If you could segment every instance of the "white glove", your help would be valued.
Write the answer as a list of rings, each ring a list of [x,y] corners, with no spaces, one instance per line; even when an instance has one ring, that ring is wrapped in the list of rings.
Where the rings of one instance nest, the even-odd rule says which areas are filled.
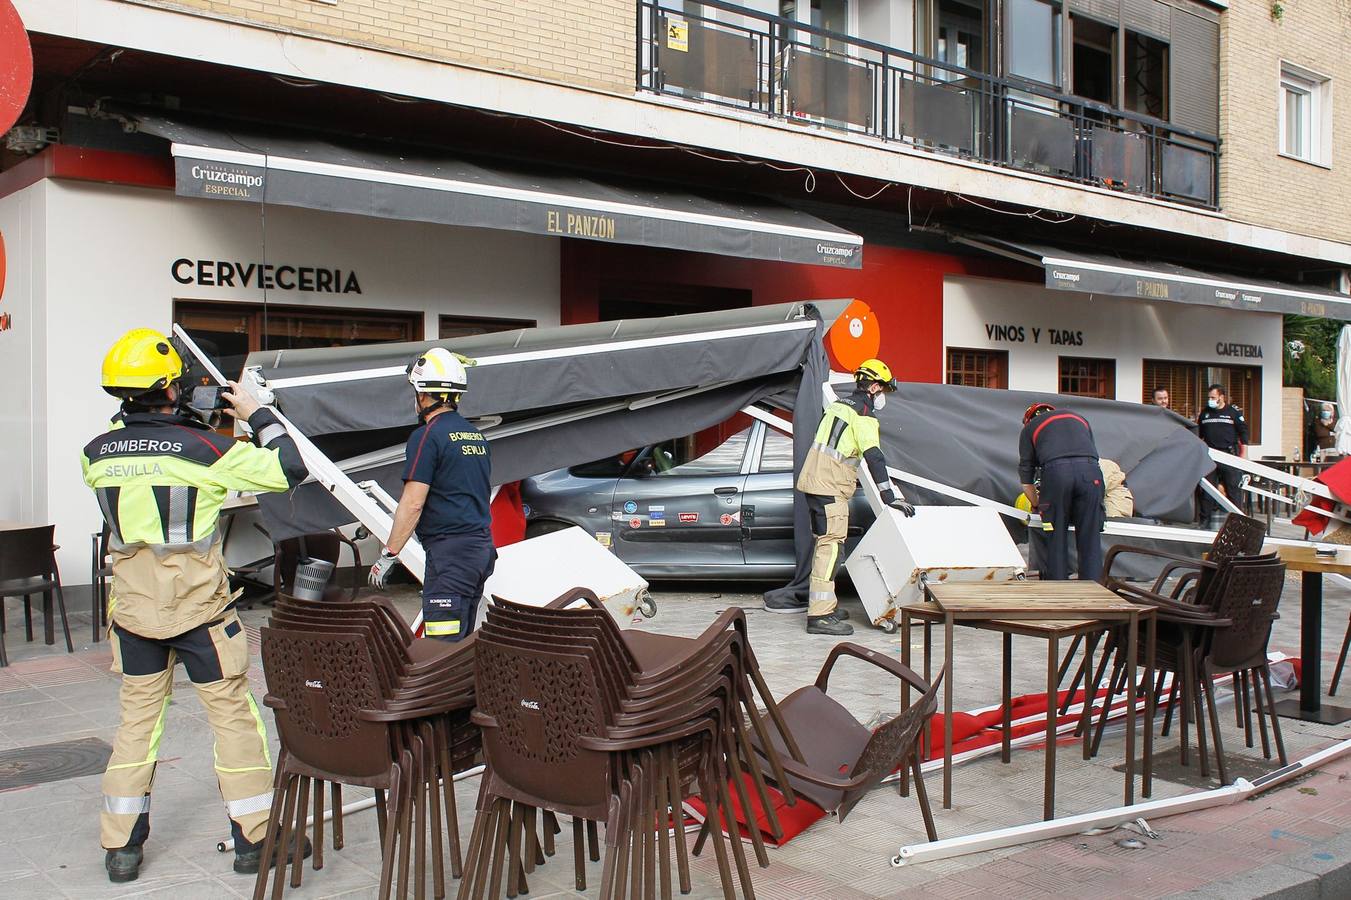
[[[389,575],[398,564],[397,555],[393,554],[386,548],[382,548],[379,558],[371,567],[368,579],[369,586],[377,590],[383,590],[387,586]]]

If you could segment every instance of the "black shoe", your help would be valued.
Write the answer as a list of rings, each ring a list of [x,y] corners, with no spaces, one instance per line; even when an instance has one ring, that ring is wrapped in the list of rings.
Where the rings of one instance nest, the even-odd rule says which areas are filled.
[[[783,614],[796,614],[805,613],[808,608],[808,603],[806,599],[784,599],[767,597],[763,603],[764,611]]]
[[[241,874],[258,874],[260,867],[264,841],[242,847],[237,840],[233,867],[235,872]],[[312,844],[307,836],[302,836],[303,844],[302,859],[310,858],[313,849]],[[284,854],[289,858],[293,855],[295,847],[295,836],[293,835]],[[269,869],[275,866],[279,855],[275,847],[274,853],[268,864]]]
[[[810,634],[820,634],[836,636],[848,636],[854,633],[852,627],[847,623],[840,620],[834,613],[830,615],[814,617],[808,617],[806,631]]]
[[[131,846],[123,848],[106,850],[105,866],[111,883],[124,883],[135,881],[139,875],[139,869],[143,860],[143,850],[141,846]]]

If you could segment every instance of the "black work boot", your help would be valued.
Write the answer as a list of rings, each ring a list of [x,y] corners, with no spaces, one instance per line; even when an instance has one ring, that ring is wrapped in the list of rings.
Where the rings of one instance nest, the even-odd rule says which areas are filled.
[[[235,858],[233,865],[234,871],[241,874],[257,874],[260,870],[264,840],[254,844],[236,839]],[[312,853],[312,844],[307,836],[302,835],[303,844],[302,859],[308,859]],[[294,854],[296,836],[293,832],[284,854],[289,858]],[[269,868],[275,867],[279,854],[279,843],[274,849],[271,860],[267,863]]]
[[[847,636],[853,634],[853,628],[846,622],[840,620],[835,612],[824,616],[808,617],[806,631],[810,634],[820,634],[836,636]]]
[[[124,883],[135,881],[139,875],[139,869],[143,860],[143,848],[138,845],[106,850],[105,865],[111,883]]]

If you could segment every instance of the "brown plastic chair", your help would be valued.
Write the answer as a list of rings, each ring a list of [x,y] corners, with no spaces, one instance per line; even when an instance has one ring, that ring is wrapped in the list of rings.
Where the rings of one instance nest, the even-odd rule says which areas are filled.
[[[63,592],[55,552],[54,525],[0,531],[0,666],[8,666],[8,661],[4,643],[4,598],[19,596],[24,598],[25,627],[27,640],[33,640],[31,598],[33,594],[42,594],[45,600],[44,605],[48,617],[46,627],[51,628],[51,597],[55,595],[68,652],[73,652]]]
[[[1247,673],[1253,682],[1264,757],[1271,759],[1266,723],[1269,717],[1280,765],[1287,765],[1287,759],[1271,688],[1267,648],[1283,588],[1286,566],[1277,559],[1258,564],[1230,566],[1212,616],[1203,626],[1207,631],[1200,653],[1200,678],[1207,702],[1221,784],[1229,784],[1225,769],[1218,717],[1214,700],[1213,678],[1217,675]],[[1252,747],[1251,726],[1247,731],[1247,745]]]
[[[1348,625],[1331,682],[1329,690],[1329,696],[1335,695],[1340,681],[1347,658],[1349,649],[1351,649],[1351,620],[1349,620]]]
[[[395,851],[401,849],[404,862],[401,886],[406,887],[406,866],[413,798],[410,782],[417,775],[413,748],[392,721],[376,721],[372,716],[381,706],[380,685],[366,637],[360,634],[315,634],[265,627],[261,630],[263,663],[269,689],[264,704],[273,710],[283,749],[279,755],[273,801],[262,853],[269,860],[276,847],[287,847],[293,841],[298,851],[292,862],[292,886],[299,886],[300,856],[311,779],[373,788],[388,799],[379,805],[383,853],[378,897],[388,899],[396,863]],[[278,860],[271,897],[281,896],[288,860]],[[254,900],[263,899],[270,870],[263,866],[255,883]],[[315,869],[321,864],[322,833],[317,833]],[[322,828],[322,809],[316,804],[315,828]],[[322,791],[315,791],[316,800],[322,799]]]
[[[91,604],[92,638],[93,642],[99,642],[108,623],[107,610],[109,580],[112,576],[112,566],[109,558],[110,530],[105,523],[103,531],[91,534]]]
[[[1104,560],[1102,584],[1119,593],[1130,593],[1140,596],[1154,596],[1182,602],[1204,603],[1220,564],[1240,556],[1253,556],[1261,553],[1267,534],[1266,525],[1260,520],[1237,513],[1229,513],[1203,559],[1197,559],[1154,549],[1118,545],[1110,548]],[[1125,581],[1111,574],[1112,565],[1118,558],[1131,555],[1151,557],[1168,561],[1149,589]],[[1171,591],[1166,596],[1163,591],[1169,578],[1179,576]]]
[[[931,685],[898,661],[849,641],[834,646],[814,683],[798,689],[780,702],[780,707],[806,758],[805,765],[789,758],[784,763],[795,790],[828,812],[837,813],[841,823],[864,795],[894,771],[908,767],[915,780],[916,792],[929,841],[938,839],[920,768],[919,743],[924,729],[936,709],[942,673]],[[862,659],[901,679],[922,693],[918,701],[873,731],[860,724],[846,708],[828,694],[828,680],[835,664],[842,655]]]
[[[357,600],[363,576],[360,553],[355,543],[336,529],[332,530],[288,538],[276,543],[273,570],[273,583],[276,596],[290,596],[293,592],[295,572],[300,559],[309,557],[330,562],[337,568],[342,546],[348,546],[354,561],[353,582],[349,590],[348,600]],[[338,591],[335,585],[331,585],[324,599],[332,599],[332,595]]]
[[[689,707],[671,719],[623,736],[611,727],[597,658],[589,654],[530,649],[500,644],[488,635],[480,635],[478,650],[480,705],[474,719],[483,727],[487,765],[460,897],[500,896],[503,863],[508,864],[507,897],[525,889],[521,842],[522,826],[531,809],[550,809],[584,820],[607,822],[601,896],[610,897],[628,880],[636,886],[635,897],[656,883],[655,843],[658,821],[668,821],[681,806],[671,798],[675,781],[667,768],[675,758],[670,745],[698,740],[701,750],[698,762],[705,788],[716,784],[710,773],[714,756],[709,750],[721,714],[716,700]],[[730,878],[724,849],[718,855],[723,879]],[[668,873],[662,896],[669,896],[669,864]]]

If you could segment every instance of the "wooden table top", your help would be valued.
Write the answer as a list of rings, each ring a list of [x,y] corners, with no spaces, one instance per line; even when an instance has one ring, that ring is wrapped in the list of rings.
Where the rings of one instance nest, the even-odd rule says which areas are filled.
[[[1041,619],[1029,621],[1002,619],[964,620],[962,625],[998,631],[1006,630],[1021,634],[1040,636],[1059,636],[1098,630],[1103,627],[1099,620],[1079,618],[1075,619]],[[920,620],[940,622],[944,619],[944,609],[932,600],[904,606],[901,610]]]
[[[1017,619],[1065,620],[1122,616],[1147,612],[1148,608],[1129,602],[1094,581],[1014,581],[1010,582],[970,582],[930,585],[928,591],[945,613],[974,618],[979,617]]]
[[[1351,575],[1351,546],[1338,546],[1336,555],[1332,557],[1317,556],[1313,547],[1303,546],[1298,547],[1288,546],[1281,546],[1273,548],[1264,548],[1265,553],[1275,548],[1288,570]]]

